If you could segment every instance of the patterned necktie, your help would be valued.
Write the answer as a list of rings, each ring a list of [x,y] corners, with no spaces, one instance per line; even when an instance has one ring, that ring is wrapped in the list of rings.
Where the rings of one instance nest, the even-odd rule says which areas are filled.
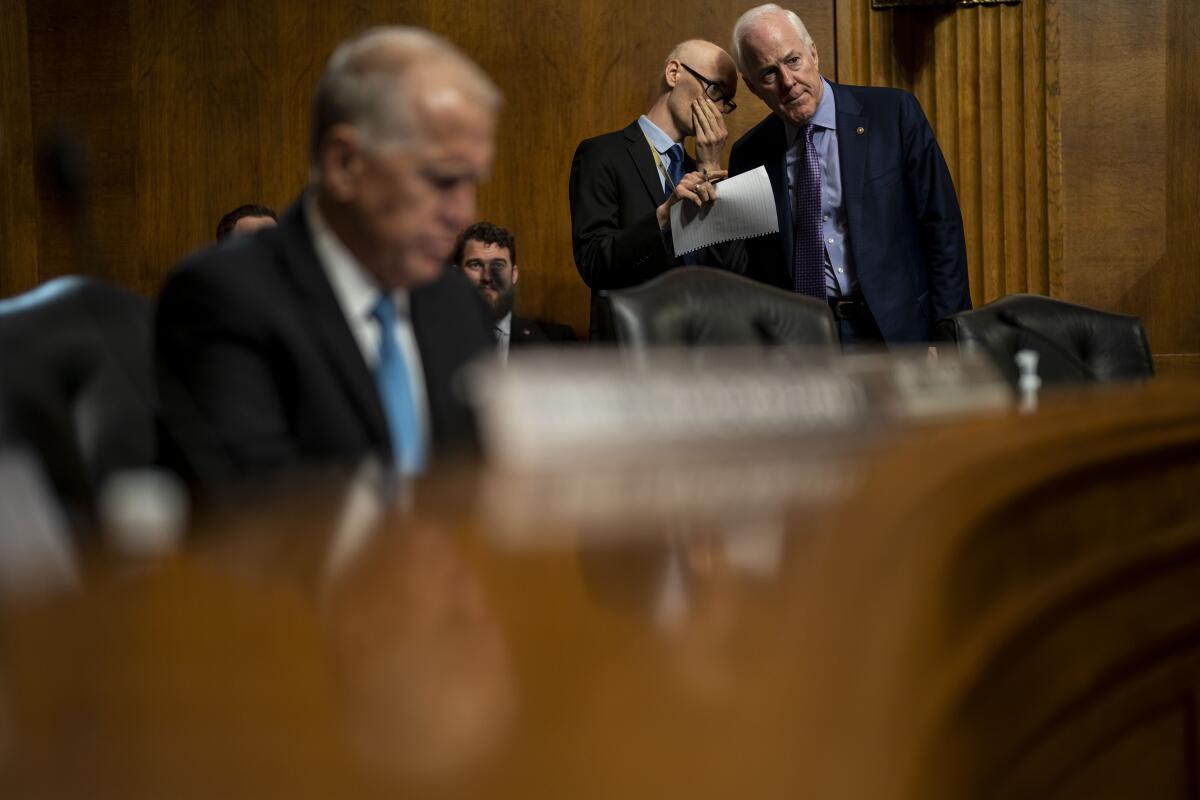
[[[390,296],[383,294],[370,313],[380,328],[379,356],[375,371],[376,383],[389,425],[396,468],[403,474],[419,473],[424,469],[426,459],[424,435],[407,366],[395,334],[396,312]]]
[[[823,226],[821,216],[822,188],[822,177],[820,163],[813,142],[814,126],[810,123],[803,128],[804,146],[797,163],[793,203],[793,288],[796,293],[808,295],[821,300],[826,300],[826,288],[824,270]]]

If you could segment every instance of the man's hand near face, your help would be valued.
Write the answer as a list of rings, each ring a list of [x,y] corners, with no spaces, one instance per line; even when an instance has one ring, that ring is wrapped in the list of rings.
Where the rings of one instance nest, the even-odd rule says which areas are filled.
[[[692,119],[695,132],[697,165],[702,171],[706,170],[710,176],[720,171],[728,133],[722,114],[713,101],[702,95],[692,102]]]

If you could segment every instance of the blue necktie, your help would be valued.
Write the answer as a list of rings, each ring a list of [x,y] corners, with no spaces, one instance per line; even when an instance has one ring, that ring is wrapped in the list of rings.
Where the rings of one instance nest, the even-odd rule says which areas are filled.
[[[669,159],[668,168],[668,176],[671,184],[667,188],[667,196],[671,194],[674,188],[682,179],[684,174],[683,167],[683,161],[684,157],[682,145],[677,143],[670,147],[667,154]]]
[[[813,143],[814,126],[810,122],[803,129],[803,148],[797,161],[793,207],[793,291],[822,300],[826,300],[823,230],[821,214],[822,192],[822,178],[820,162]]]
[[[676,143],[670,147],[667,153],[669,162],[667,170],[670,184],[667,188],[667,195],[670,196],[677,184],[682,180],[684,173],[683,165],[684,153],[682,144]],[[679,257],[682,264],[692,265],[696,263],[696,253],[689,253]]]
[[[379,356],[375,371],[375,377],[382,405],[388,421],[396,467],[402,474],[414,474],[424,470],[426,458],[424,435],[407,366],[395,334],[396,312],[391,298],[384,293],[370,313],[380,327]]]

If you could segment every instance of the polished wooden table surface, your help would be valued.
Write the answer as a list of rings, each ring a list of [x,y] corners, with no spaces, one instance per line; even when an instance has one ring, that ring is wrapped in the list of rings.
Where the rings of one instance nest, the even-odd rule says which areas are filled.
[[[1037,413],[997,412],[902,429],[842,448],[716,453],[664,477],[656,466],[603,475],[508,476],[466,466],[428,477],[395,504],[331,486],[209,522],[174,556],[141,561],[89,555],[83,589],[7,601],[0,610],[0,795],[7,797],[678,797],[905,796],[925,772],[920,740],[941,724],[929,708],[912,704],[933,669],[1019,580],[1071,559],[1073,544],[992,552],[973,534],[1034,530],[1129,513],[1129,528],[1158,526],[1154,502],[1190,519],[1196,512],[1194,478],[1155,471],[1172,453],[1200,451],[1200,386],[1153,383],[1148,386],[1047,396]],[[1116,498],[1088,489],[1117,479],[1124,488]]]

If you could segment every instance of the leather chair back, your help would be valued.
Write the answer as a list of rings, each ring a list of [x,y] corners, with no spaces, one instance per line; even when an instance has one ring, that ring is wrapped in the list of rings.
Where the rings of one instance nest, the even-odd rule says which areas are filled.
[[[154,399],[151,352],[152,301],[98,279],[68,275],[0,303],[0,447],[22,447],[40,456],[52,483],[68,511],[82,522],[90,515],[97,486],[115,470],[154,464],[156,406]]]
[[[599,318],[605,320],[611,336],[621,347],[637,349],[654,346],[785,345],[835,346],[838,340],[835,324],[827,304],[772,287],[729,272],[706,267],[685,267],[671,270],[640,286],[597,293]]]
[[[1045,385],[1146,379],[1154,375],[1153,361],[1144,328],[1137,317],[1107,312],[1038,295],[1018,294],[1002,298],[977,309],[961,312],[938,322],[935,331],[935,340],[957,342],[960,348],[979,348],[990,355],[1003,375],[1016,387],[1018,370],[1013,357],[1019,350],[1030,349],[1039,352],[1038,373]]]

